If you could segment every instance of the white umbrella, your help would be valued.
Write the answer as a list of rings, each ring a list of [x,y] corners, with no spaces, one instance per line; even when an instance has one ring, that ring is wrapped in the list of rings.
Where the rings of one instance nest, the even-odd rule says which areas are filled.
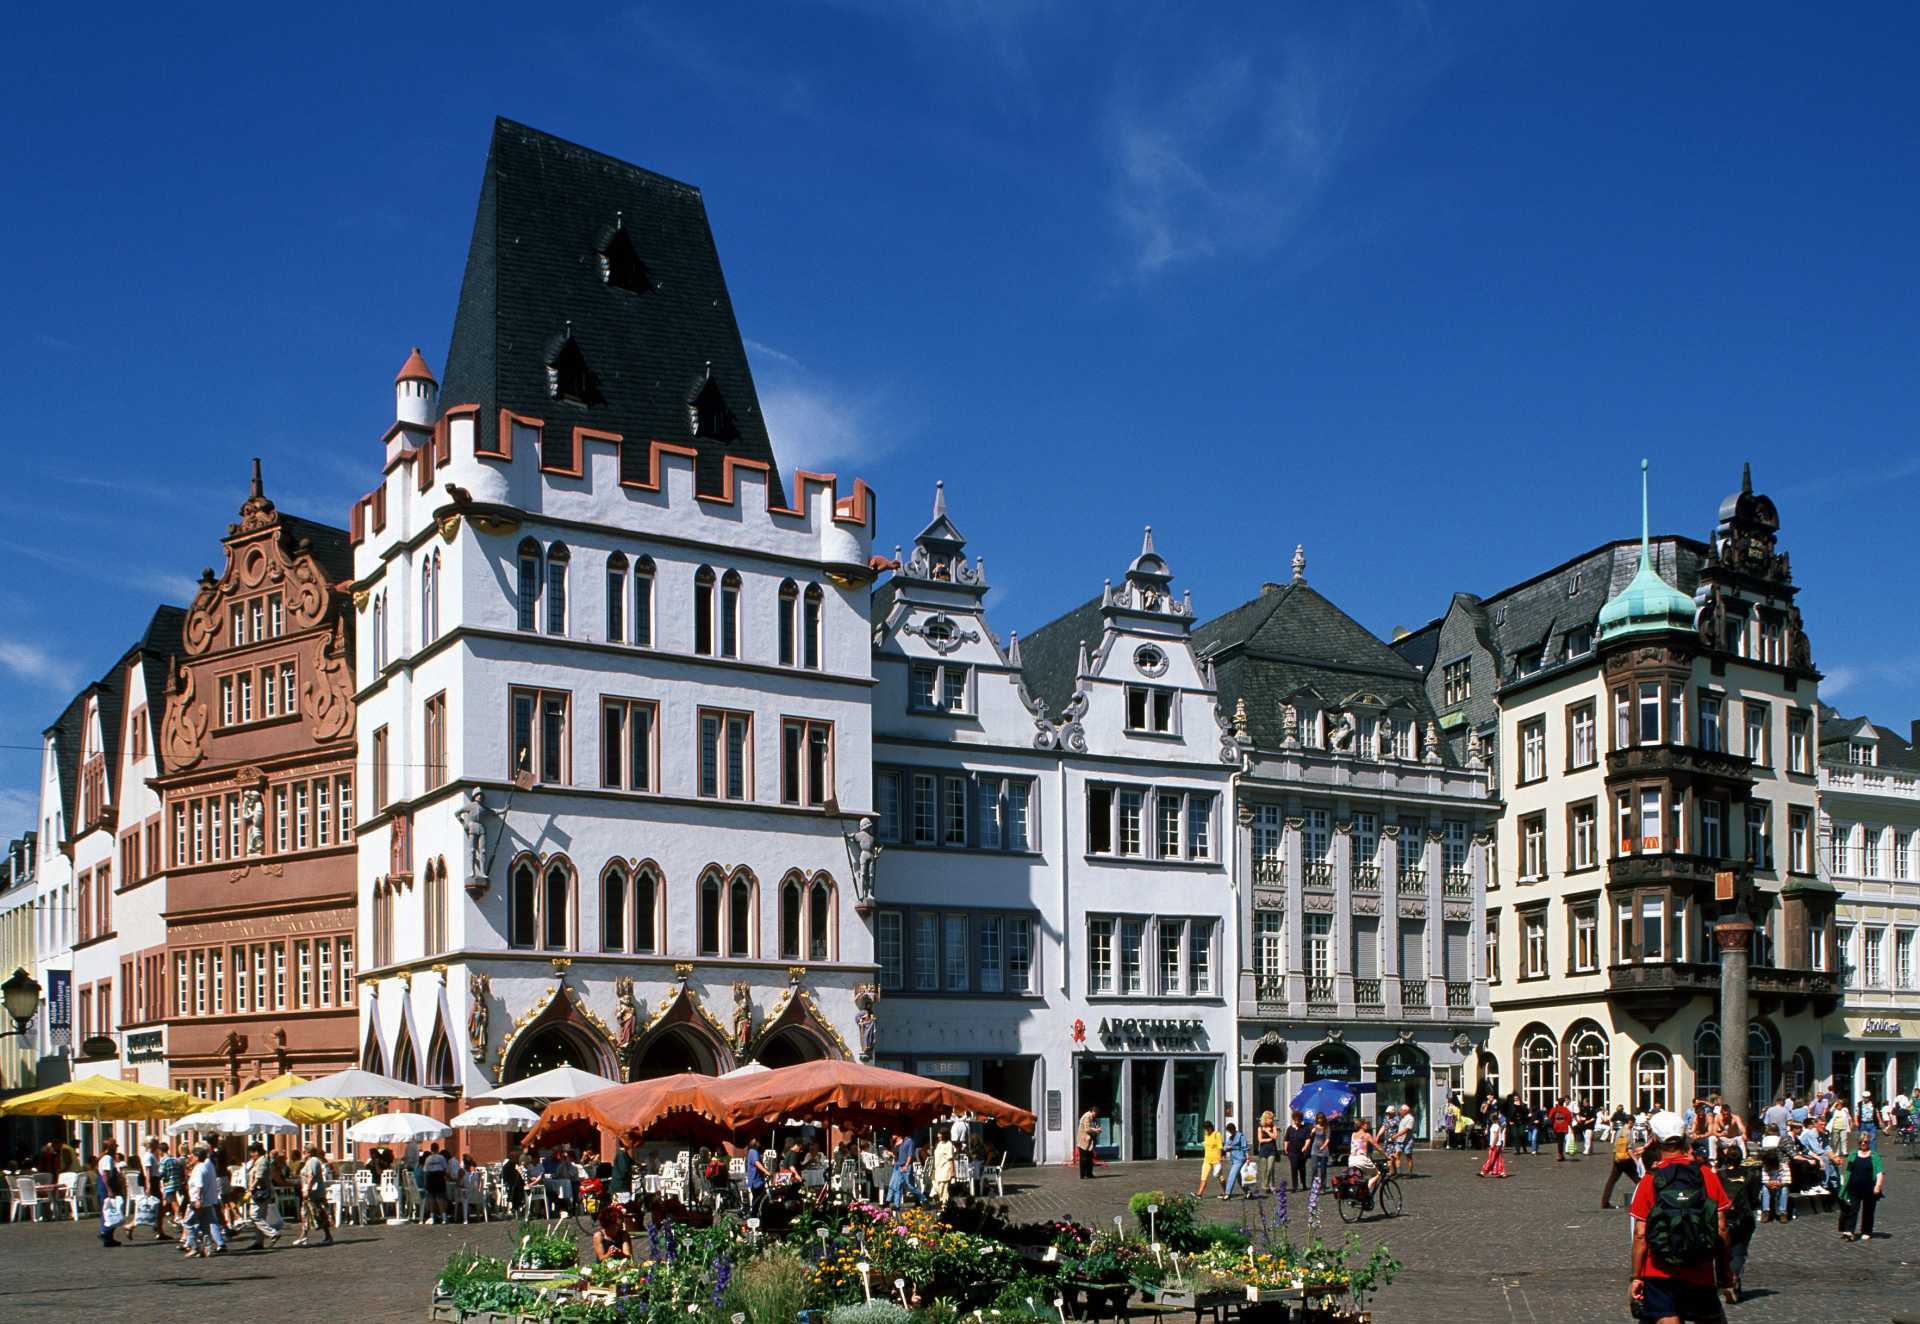
[[[759,1061],[752,1061],[721,1074],[720,1079],[726,1079],[768,1072],[772,1069]]]
[[[483,1105],[463,1112],[453,1117],[450,1124],[457,1128],[485,1130],[522,1131],[531,1129],[539,1120],[539,1114],[527,1108],[514,1104],[503,1103]]]
[[[357,1143],[403,1144],[409,1142],[440,1139],[450,1135],[450,1127],[431,1117],[416,1113],[382,1113],[365,1119],[348,1128],[346,1134],[348,1139]]]
[[[375,1100],[444,1098],[444,1093],[402,1081],[391,1077],[360,1069],[349,1069],[305,1082],[278,1092],[269,1097],[278,1098],[368,1099]]]
[[[270,1112],[244,1107],[236,1107],[196,1113],[175,1121],[168,1126],[168,1134],[176,1136],[188,1131],[224,1134],[249,1134],[257,1132],[276,1134],[291,1134],[299,1131],[299,1126],[286,1118]]]
[[[621,1082],[568,1066],[562,1066],[483,1093],[485,1097],[500,1099],[542,1099],[549,1100],[568,1099],[617,1085]]]

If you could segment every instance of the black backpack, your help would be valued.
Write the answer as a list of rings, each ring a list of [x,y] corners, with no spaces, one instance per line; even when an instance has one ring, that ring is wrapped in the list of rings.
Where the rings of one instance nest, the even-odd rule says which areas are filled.
[[[1659,1165],[1652,1174],[1654,1203],[1645,1224],[1644,1235],[1649,1251],[1661,1265],[1671,1268],[1696,1266],[1712,1258],[1719,1249],[1718,1208],[1708,1195],[1702,1168],[1694,1162]]]

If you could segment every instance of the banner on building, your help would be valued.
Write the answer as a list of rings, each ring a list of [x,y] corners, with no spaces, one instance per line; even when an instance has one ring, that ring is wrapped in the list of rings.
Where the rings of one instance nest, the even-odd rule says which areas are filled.
[[[50,970],[48,974],[48,983],[46,999],[50,1044],[53,1049],[66,1049],[70,1044],[72,1024],[71,972],[67,970]]]

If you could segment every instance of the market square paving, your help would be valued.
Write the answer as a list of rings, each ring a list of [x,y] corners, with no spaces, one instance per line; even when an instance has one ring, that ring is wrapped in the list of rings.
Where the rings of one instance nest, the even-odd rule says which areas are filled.
[[[16,1324],[89,1319],[131,1308],[145,1324],[199,1324],[206,1319],[324,1319],[382,1324],[425,1321],[433,1278],[450,1253],[463,1245],[504,1254],[514,1234],[510,1223],[439,1227],[407,1225],[343,1229],[333,1249],[291,1249],[235,1253],[209,1260],[182,1260],[170,1244],[145,1239],[117,1252],[99,1251],[88,1223],[12,1224],[0,1230],[0,1319]],[[1598,1209],[1603,1159],[1560,1165],[1545,1157],[1516,1159],[1507,1182],[1476,1180],[1477,1155],[1423,1152],[1407,1189],[1407,1212],[1395,1221],[1369,1220],[1358,1228],[1364,1242],[1385,1241],[1404,1265],[1398,1280],[1375,1299],[1375,1316],[1385,1324],[1432,1319],[1581,1322],[1625,1319],[1626,1215]],[[1749,1299],[1728,1313],[1733,1321],[1886,1320],[1912,1305],[1920,1277],[1920,1184],[1920,1163],[1891,1160],[1879,1238],[1867,1246],[1841,1242],[1828,1214],[1809,1215],[1757,1231],[1747,1274]],[[1135,1190],[1191,1190],[1196,1165],[1162,1163],[1104,1167],[1092,1182],[1081,1182],[1067,1167],[1010,1171],[1007,1210],[1015,1220],[1067,1217],[1107,1225]],[[1257,1206],[1208,1199],[1205,1214],[1222,1221],[1256,1220]],[[1289,1200],[1293,1236],[1306,1235],[1304,1197]],[[1329,1202],[1321,1210],[1329,1238],[1344,1231]]]

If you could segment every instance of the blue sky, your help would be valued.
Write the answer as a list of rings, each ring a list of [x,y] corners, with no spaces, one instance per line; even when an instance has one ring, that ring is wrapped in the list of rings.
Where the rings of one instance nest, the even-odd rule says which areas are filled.
[[[702,186],[782,461],[865,475],[881,493],[882,545],[911,540],[942,477],[958,521],[990,565],[995,626],[1028,631],[1120,574],[1147,522],[1204,616],[1249,597],[1305,544],[1310,580],[1377,632],[1432,618],[1455,589],[1490,591],[1636,527],[1638,456],[1653,457],[1655,526],[1702,537],[1745,458],[1779,506],[1827,697],[1901,728],[1920,711],[1912,562],[1920,133],[1911,73],[1920,9],[1896,5],[1210,5],[872,0],[749,6],[701,4],[321,7],[22,7],[9,17],[0,137],[6,525],[0,538],[19,570],[0,585],[0,745],[33,745],[74,686],[112,663],[163,595],[184,602],[260,456],[281,507],[338,523],[376,472],[393,374],[412,343],[441,366],[492,116],[502,113]],[[0,749],[0,836],[29,825],[34,754]]]

